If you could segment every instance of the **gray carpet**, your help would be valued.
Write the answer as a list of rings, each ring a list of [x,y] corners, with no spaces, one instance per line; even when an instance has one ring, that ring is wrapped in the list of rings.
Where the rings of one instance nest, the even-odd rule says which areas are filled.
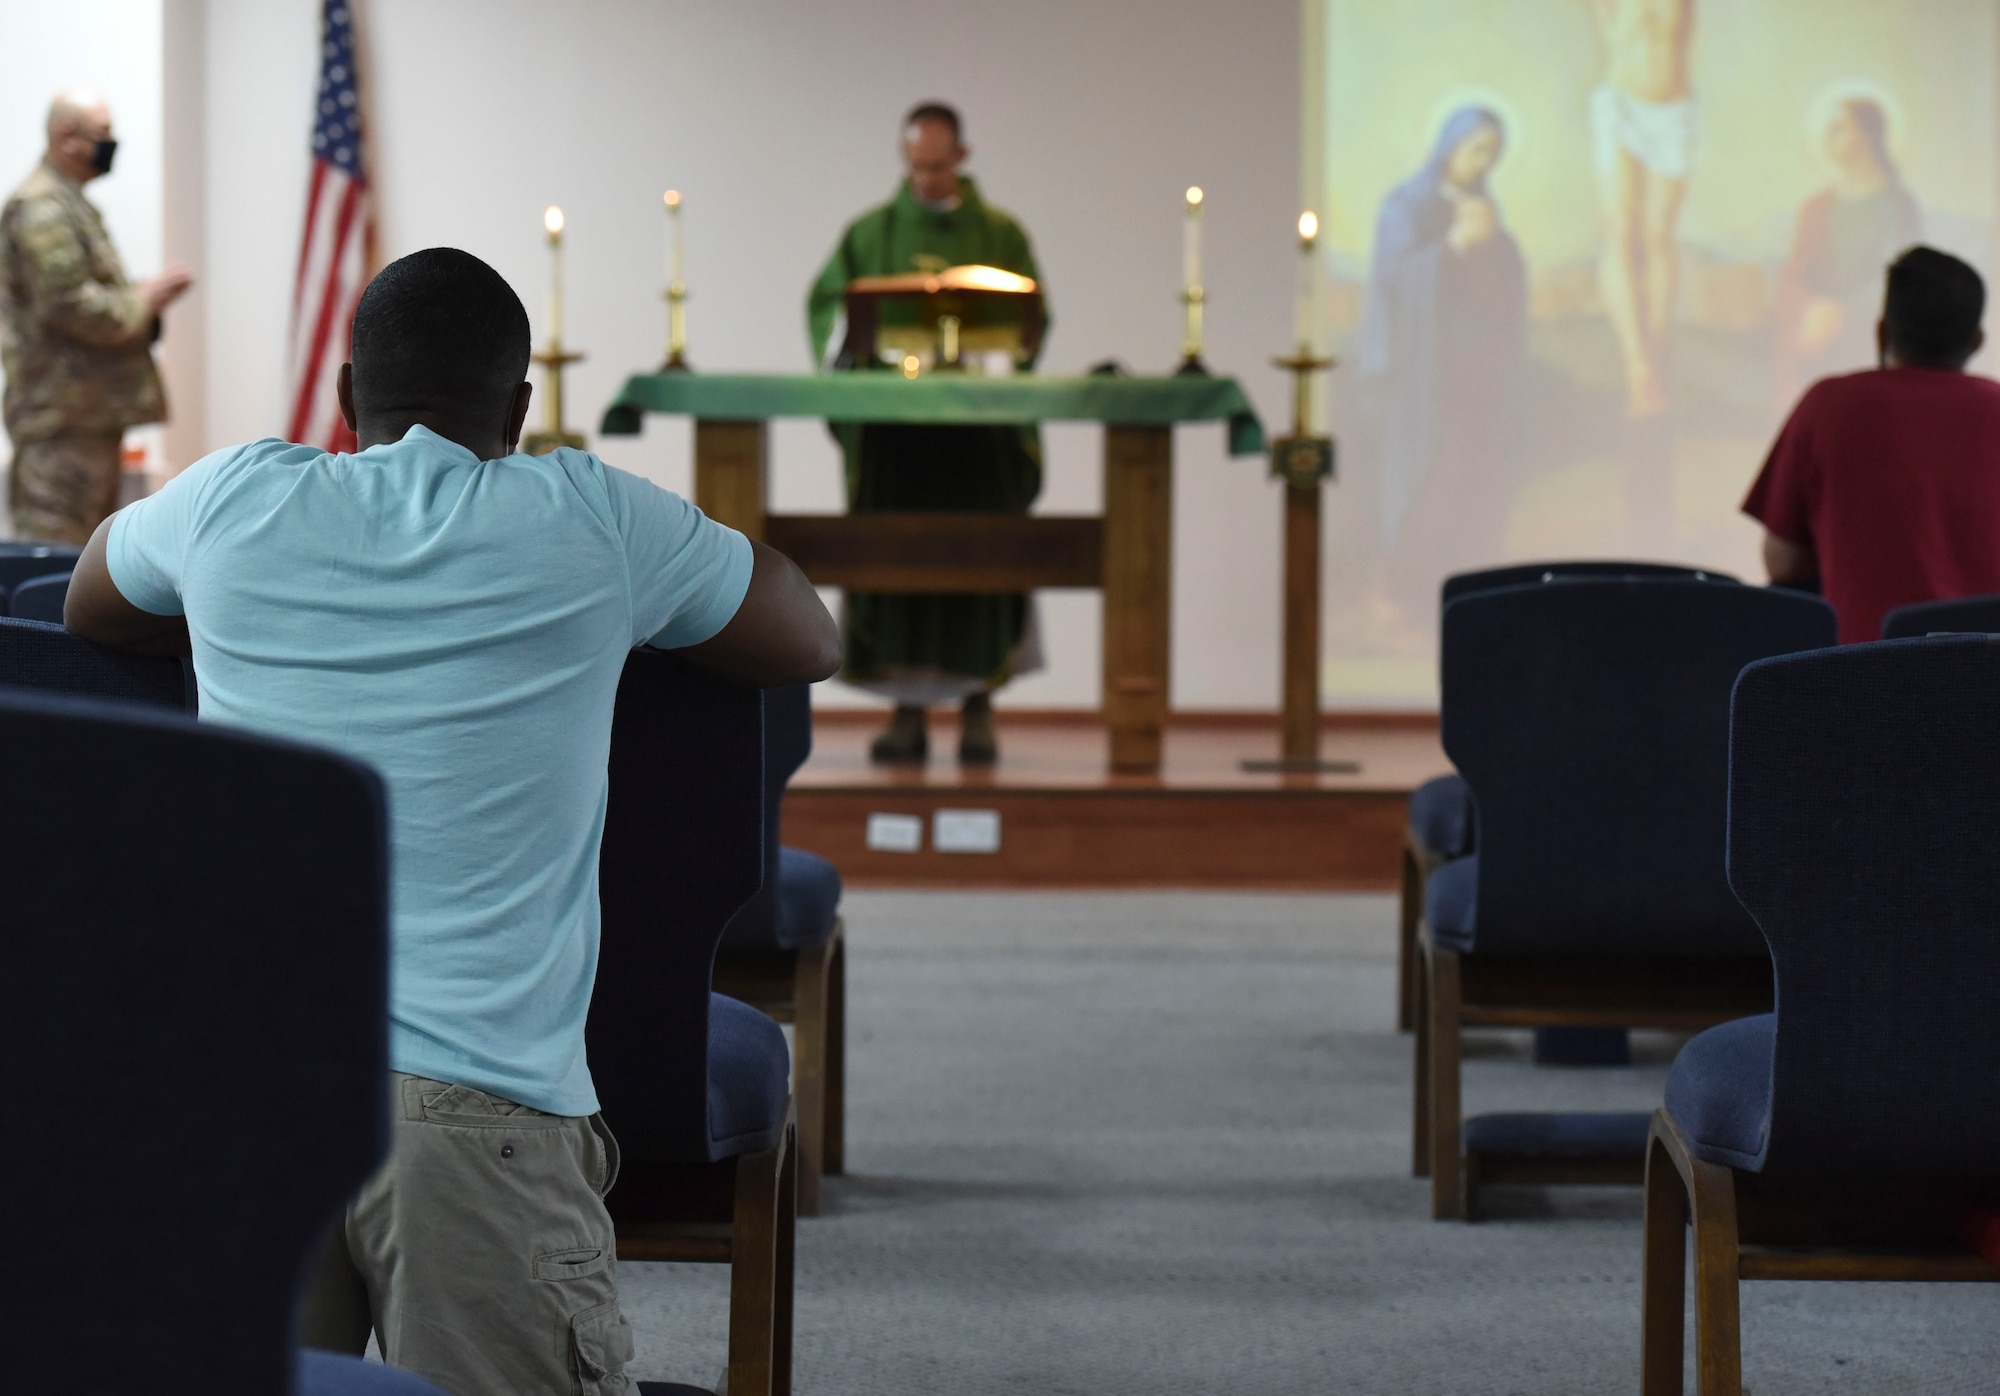
[[[976,1393],[1592,1393],[1637,1391],[1640,1240],[1637,1190],[1494,1193],[1494,1219],[1474,1226],[1428,1221],[1426,1184],[1408,1177],[1409,1040],[1392,1031],[1392,900],[1380,897],[1171,894],[875,894],[851,894],[850,1177],[830,1180],[828,1215],[800,1223],[796,1389],[804,1396]],[[1744,1376],[1753,1394],[2000,1391],[2000,1287],[1758,1284],[1744,1287]],[[718,1268],[632,1263],[620,1275],[638,1346],[636,1376],[714,1384],[726,1352],[726,1276]],[[1464,1088],[1470,1110],[1580,1104],[1637,1109],[1656,1104],[1673,1043],[1644,1037],[1632,1069],[1534,1070],[1519,1039],[1497,1034],[1474,1045]]]

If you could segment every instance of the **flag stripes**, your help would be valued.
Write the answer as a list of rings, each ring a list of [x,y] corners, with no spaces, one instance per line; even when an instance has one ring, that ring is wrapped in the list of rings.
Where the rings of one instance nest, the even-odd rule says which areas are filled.
[[[359,90],[354,67],[351,0],[324,0],[321,72],[312,140],[312,172],[292,306],[286,438],[332,451],[352,450],[356,442],[340,415],[335,386],[339,367],[348,357],[353,314],[368,277],[374,237],[372,201],[363,163]]]

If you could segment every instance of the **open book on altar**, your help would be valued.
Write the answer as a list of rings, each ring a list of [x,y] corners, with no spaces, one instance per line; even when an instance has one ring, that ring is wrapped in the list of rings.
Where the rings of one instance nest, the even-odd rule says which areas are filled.
[[[965,356],[1002,352],[1018,363],[1031,359],[1040,347],[1043,326],[1042,299],[1035,280],[988,266],[970,265],[941,270],[859,278],[849,282],[845,292],[846,334],[841,358],[859,365],[883,359],[905,363],[913,358],[924,367],[956,367]]]

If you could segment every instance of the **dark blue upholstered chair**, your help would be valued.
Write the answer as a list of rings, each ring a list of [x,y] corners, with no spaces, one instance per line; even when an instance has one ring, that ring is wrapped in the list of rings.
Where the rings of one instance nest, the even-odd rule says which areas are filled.
[[[1740,1392],[1739,1279],[2000,1280],[2000,1268],[1978,1255],[1961,1234],[1969,1212],[2000,1189],[2000,1112],[1992,1107],[2000,1069],[2000,888],[1992,856],[2000,820],[2000,639],[1961,636],[1861,645],[1749,666],[1734,689],[1728,798],[1728,880],[1768,941],[1776,972],[1777,1012],[1714,1027],[1691,1040],[1676,1058],[1651,1134],[1646,1180],[1644,1390],[1651,1396],[1682,1392],[1685,1230],[1691,1219],[1695,1237],[1697,1390],[1707,1396]]]
[[[1700,1027],[1769,1007],[1769,968],[1761,937],[1730,891],[1722,868],[1729,690],[1742,666],[1758,658],[1834,644],[1834,612],[1819,598],[1704,579],[1566,579],[1462,595],[1443,611],[1441,732],[1445,748],[1478,797],[1478,850],[1430,875],[1419,943],[1423,1011],[1417,1036],[1413,1150],[1418,1173],[1430,1172],[1435,1217],[1466,1216],[1484,1182],[1639,1182],[1647,1116],[1498,1115],[1460,1122],[1460,1032],[1464,1025]]]
[[[1733,574],[1678,564],[1615,559],[1567,560],[1513,564],[1453,574],[1443,580],[1440,591],[1441,608],[1466,594],[1560,578],[1608,578],[1705,579],[1736,583]]]
[[[70,546],[19,540],[0,541],[0,591],[10,592],[19,584],[32,578],[53,573],[72,572],[81,551]]]
[[[93,1393],[149,1389],[326,1396],[441,1396],[428,1382],[374,1364],[293,1350],[293,1312],[303,1269],[328,1221],[382,1160],[388,1144],[386,1032],[387,852],[383,787],[372,771],[331,753],[208,727],[132,704],[0,693],[0,847],[7,848],[7,1008],[0,1021],[16,1133],[59,1121],[60,1161],[35,1148],[0,1151],[0,1224],[30,1265],[10,1266],[0,1294],[12,1330],[34,1338],[0,1346],[0,1390]],[[185,1277],[191,1256],[228,1267],[234,1293],[227,1304]]]
[[[1398,1029],[1406,1032],[1414,1027],[1417,998],[1415,967],[1416,930],[1422,915],[1425,882],[1441,864],[1472,854],[1476,844],[1476,816],[1469,787],[1461,776],[1455,773],[1434,778],[1411,792],[1402,862],[1398,972]],[[1518,564],[1454,574],[1444,579],[1440,594],[1440,607],[1470,593],[1567,578],[1641,577],[1704,578],[1734,583],[1735,577],[1680,565],[1616,560],[1580,560]],[[1541,1029],[1537,1035],[1537,1060],[1566,1064],[1592,1064],[1629,1059],[1625,1035],[1620,1029]]]
[[[0,617],[0,685],[95,699],[131,701],[191,713],[196,705],[192,669],[181,660],[138,656],[103,647],[70,634],[60,625]]]
[[[781,845],[782,802],[786,784],[810,754],[812,739],[810,685],[799,684],[765,689],[764,884],[728,924],[715,962],[714,989],[754,1005],[778,1021],[794,1023],[793,1091],[798,1115],[799,1151],[798,1211],[810,1217],[820,1212],[820,1176],[844,1171],[845,954],[840,909],[841,881],[835,865],[813,853]]]
[[[712,992],[711,970],[726,924],[761,886],[764,864],[763,696],[669,654],[639,649],[628,658],[617,696],[611,745],[609,797],[600,861],[601,948],[586,1045],[604,1116],[621,1141],[622,1169],[606,1203],[617,1226],[620,1259],[722,1262],[732,1267],[728,1389],[733,1395],[766,1396],[790,1390],[793,1256],[797,1154],[787,1051],[780,1026],[752,1006]]]
[[[1881,639],[1888,640],[1920,637],[1938,633],[2000,633],[2000,595],[1984,595],[1918,603],[1895,608],[1884,616]]]
[[[63,625],[63,613],[70,576],[69,571],[48,574],[23,581],[4,597],[6,614],[15,618],[32,620],[57,625]]]

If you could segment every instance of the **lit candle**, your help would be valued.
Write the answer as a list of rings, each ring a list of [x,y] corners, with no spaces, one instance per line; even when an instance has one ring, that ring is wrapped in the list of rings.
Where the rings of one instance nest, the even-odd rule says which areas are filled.
[[[547,315],[549,344],[552,349],[560,348],[562,333],[562,274],[561,241],[565,221],[561,208],[550,205],[545,211],[544,222],[550,254],[551,276]]]
[[[680,217],[681,205],[681,194],[676,190],[667,190],[663,198],[668,224],[667,269],[667,286],[671,288],[682,285],[684,280],[682,226]]]
[[[1193,292],[1201,286],[1200,250],[1200,216],[1203,194],[1201,188],[1190,186],[1186,192],[1183,248],[1184,272],[1184,291]]]
[[[1313,304],[1314,296],[1314,253],[1319,221],[1312,211],[1301,213],[1298,224],[1300,259],[1299,268],[1296,329],[1302,356],[1310,356],[1314,326]]]

